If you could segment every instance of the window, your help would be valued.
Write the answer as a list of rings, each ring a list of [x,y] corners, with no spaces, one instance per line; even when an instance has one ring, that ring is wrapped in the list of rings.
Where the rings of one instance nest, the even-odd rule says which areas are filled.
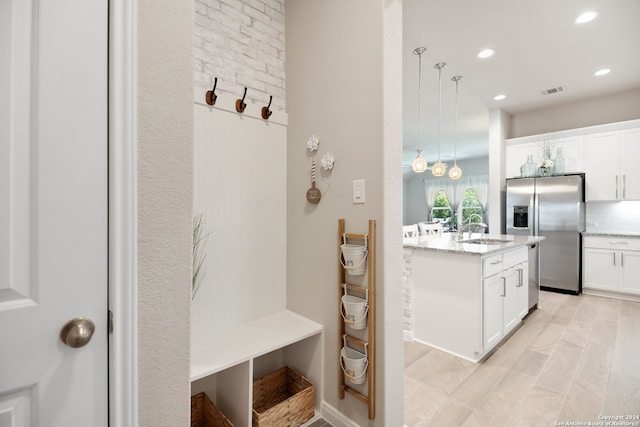
[[[466,189],[461,206],[461,215],[462,223],[475,222],[483,222],[483,214],[482,209],[477,197],[476,190],[474,189]],[[459,217],[453,218],[452,212],[450,206],[447,196],[444,190],[439,190],[436,194],[435,201],[431,212],[433,221],[439,220],[441,222],[452,222],[457,223]]]
[[[474,222],[483,222],[483,214],[481,206],[478,200],[477,194],[475,189],[466,189],[464,197],[462,203],[462,219],[463,223]]]
[[[443,190],[439,190],[436,194],[435,200],[431,212],[431,216],[434,221],[439,220],[440,222],[444,222],[448,219],[452,217],[452,212],[450,208],[450,205],[445,192]]]

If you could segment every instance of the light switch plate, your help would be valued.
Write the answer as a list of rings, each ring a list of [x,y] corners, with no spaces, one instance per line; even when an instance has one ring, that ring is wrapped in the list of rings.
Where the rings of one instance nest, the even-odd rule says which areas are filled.
[[[353,180],[353,204],[365,204],[365,179]]]

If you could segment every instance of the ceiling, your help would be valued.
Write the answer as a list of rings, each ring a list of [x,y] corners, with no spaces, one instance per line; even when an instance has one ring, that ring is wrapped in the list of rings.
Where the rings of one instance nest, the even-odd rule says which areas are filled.
[[[438,62],[448,63],[442,71],[442,90],[440,148],[442,160],[451,164],[456,140],[458,159],[486,156],[488,151],[489,110],[500,108],[511,114],[537,109],[640,87],[640,0],[403,0],[403,95],[404,133],[403,137],[405,176],[413,174],[409,166],[415,157],[418,144],[418,58],[412,51],[422,45],[428,49],[422,56],[422,148],[429,165],[437,160],[438,71],[432,66]],[[462,75],[459,85],[457,138],[454,138],[455,84],[450,80],[453,75]],[[575,17],[587,10],[597,10],[600,16],[588,23],[574,24]],[[495,55],[486,59],[476,58],[477,53],[484,48],[495,49]],[[545,96],[540,92],[560,85],[565,89],[561,92]],[[592,73],[604,67],[612,70],[607,76],[595,77]],[[500,102],[493,99],[497,94],[505,94],[506,98]]]

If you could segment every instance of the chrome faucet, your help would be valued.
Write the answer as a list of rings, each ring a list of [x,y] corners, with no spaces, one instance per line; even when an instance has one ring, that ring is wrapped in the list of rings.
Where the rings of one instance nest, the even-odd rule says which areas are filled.
[[[474,213],[470,215],[467,223],[460,226],[459,233],[461,235],[465,232],[465,228],[469,231],[473,227],[477,228],[476,229],[480,228],[484,230],[489,227],[488,226],[487,224],[482,222],[482,216],[476,213]],[[472,221],[474,217],[480,218],[480,222],[472,222]]]

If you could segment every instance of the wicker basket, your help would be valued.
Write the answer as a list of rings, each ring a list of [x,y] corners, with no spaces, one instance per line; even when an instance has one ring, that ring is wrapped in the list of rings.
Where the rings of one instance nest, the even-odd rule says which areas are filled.
[[[253,385],[253,427],[297,427],[310,419],[314,416],[314,386],[304,377],[289,367],[283,367],[255,381]]]
[[[234,426],[216,407],[204,392],[202,392],[191,397],[191,427],[232,427]]]

